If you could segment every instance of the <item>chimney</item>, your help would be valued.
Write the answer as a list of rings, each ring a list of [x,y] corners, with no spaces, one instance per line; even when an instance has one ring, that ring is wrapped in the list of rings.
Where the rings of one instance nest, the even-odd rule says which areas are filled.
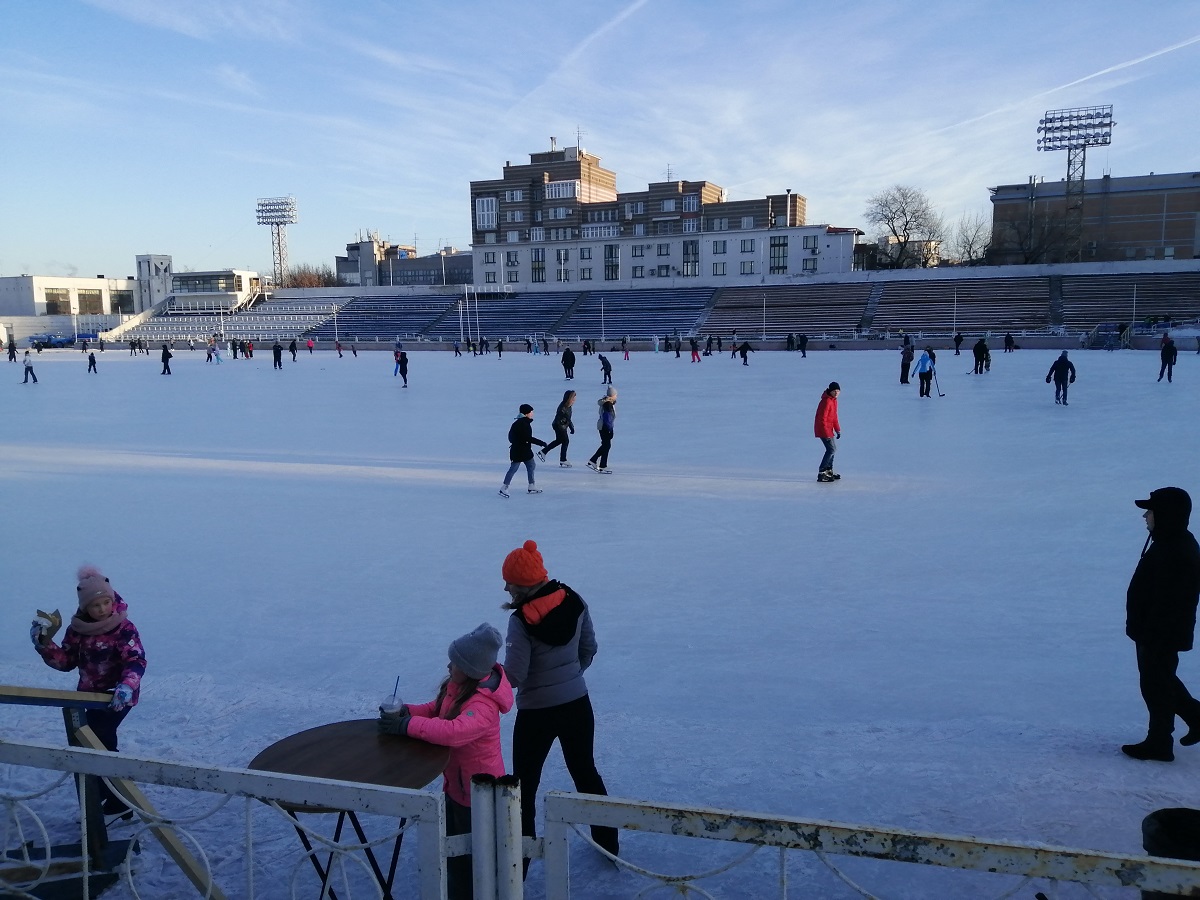
[[[553,151],[557,150],[556,136],[550,136],[551,145],[550,149],[553,153]]]

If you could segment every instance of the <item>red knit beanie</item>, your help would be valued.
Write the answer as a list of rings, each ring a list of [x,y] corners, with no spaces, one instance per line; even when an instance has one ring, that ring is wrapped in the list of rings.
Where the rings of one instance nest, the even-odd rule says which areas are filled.
[[[548,574],[541,555],[534,540],[526,540],[522,547],[514,550],[507,555],[502,566],[502,576],[506,583],[526,587],[534,586],[548,580]]]

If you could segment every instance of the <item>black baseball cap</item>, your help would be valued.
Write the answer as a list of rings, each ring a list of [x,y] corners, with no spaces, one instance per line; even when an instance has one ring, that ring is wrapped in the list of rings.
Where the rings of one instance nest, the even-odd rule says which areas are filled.
[[[1140,508],[1150,510],[1158,510],[1168,508],[1183,509],[1190,515],[1192,505],[1189,494],[1183,489],[1176,487],[1164,487],[1151,492],[1149,498],[1142,500],[1135,500],[1135,505]]]

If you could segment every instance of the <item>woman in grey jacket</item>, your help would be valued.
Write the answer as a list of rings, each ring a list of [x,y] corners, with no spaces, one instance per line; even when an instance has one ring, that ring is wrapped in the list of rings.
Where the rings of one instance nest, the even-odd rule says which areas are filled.
[[[571,587],[550,579],[535,541],[530,540],[507,555],[501,570],[511,601],[502,607],[513,610],[508,627],[504,668],[516,692],[517,715],[513,735],[513,769],[522,786],[522,833],[535,837],[536,796],[544,763],[555,740],[559,741],[566,767],[578,792],[607,796],[606,786],[594,762],[594,715],[583,676],[598,649],[587,605]],[[593,841],[614,856],[620,852],[616,828],[595,826],[591,830]]]

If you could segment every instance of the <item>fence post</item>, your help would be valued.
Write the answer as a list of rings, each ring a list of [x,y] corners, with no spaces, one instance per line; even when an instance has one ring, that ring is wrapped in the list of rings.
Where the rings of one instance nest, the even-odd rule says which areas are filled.
[[[521,821],[521,795],[519,778],[507,775],[497,780],[495,788],[495,812],[497,900],[523,900],[523,843]]]
[[[446,824],[444,795],[440,792],[428,800],[430,810],[428,815],[424,815],[417,821],[418,853],[418,874],[421,900],[447,900],[447,871],[445,849],[446,842],[445,833]]]
[[[473,894],[475,900],[496,900],[496,811],[495,776],[482,774],[473,776],[471,780],[471,830]]]
[[[551,818],[548,802],[544,828],[543,851],[544,877],[547,897],[566,897],[569,893],[569,839],[570,827],[566,822]]]

